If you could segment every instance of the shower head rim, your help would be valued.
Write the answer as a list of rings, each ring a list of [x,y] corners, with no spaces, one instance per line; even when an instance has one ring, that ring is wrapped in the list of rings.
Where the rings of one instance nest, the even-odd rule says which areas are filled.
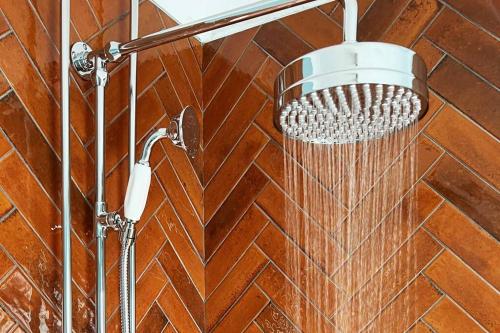
[[[426,114],[428,107],[427,68],[422,58],[412,50],[395,44],[376,42],[348,42],[316,50],[295,59],[278,73],[275,84],[275,105],[274,118],[277,126],[280,113],[283,106],[312,92],[339,86],[343,86],[355,84],[377,84],[392,85],[409,89],[418,94],[422,102],[422,110],[420,114],[420,118]],[[387,78],[387,80],[373,78]]]

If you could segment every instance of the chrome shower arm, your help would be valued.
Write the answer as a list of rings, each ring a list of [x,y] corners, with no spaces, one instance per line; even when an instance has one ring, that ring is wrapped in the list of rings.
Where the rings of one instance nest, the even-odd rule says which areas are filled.
[[[87,78],[94,67],[92,60],[97,56],[109,62],[115,62],[130,54],[146,50],[158,46],[194,36],[203,33],[226,27],[302,5],[317,1],[318,0],[268,0],[269,5],[256,4],[248,6],[222,14],[213,16],[187,24],[183,24],[123,43],[112,41],[107,44],[102,50],[93,51],[87,44],[80,42],[74,44],[72,51],[72,59],[73,65],[80,76]],[[349,6],[349,4],[357,2],[354,0],[340,0]]]

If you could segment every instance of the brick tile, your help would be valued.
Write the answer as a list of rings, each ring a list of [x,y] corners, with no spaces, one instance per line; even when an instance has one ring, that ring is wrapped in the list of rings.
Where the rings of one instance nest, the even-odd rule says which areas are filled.
[[[303,293],[322,313],[329,317],[334,313],[336,305],[336,299],[340,296],[336,287],[320,269],[288,239],[272,224],[269,224],[258,238],[256,243],[259,247],[273,262]],[[289,262],[291,256],[293,259],[293,263]]]
[[[163,12],[159,11],[158,7],[151,1],[145,1],[140,4],[139,9],[139,31],[138,35],[141,37],[157,32],[163,29],[164,27],[161,20]]]
[[[86,40],[98,31],[99,26],[87,1],[83,0],[76,0],[71,3],[71,16],[72,22],[82,40]],[[32,4],[41,18],[51,38],[57,47],[60,45],[60,26],[59,22],[55,22],[54,17],[60,18],[60,1],[49,2],[43,1],[32,1]],[[76,37],[72,26],[71,28],[72,41]]]
[[[203,82],[210,82],[210,84],[204,84],[203,89],[203,105],[207,105],[212,99],[231,71],[234,65],[242,55],[247,46],[255,35],[257,29],[252,29],[227,37],[222,40],[222,44],[218,47],[217,51],[212,60],[206,69],[203,75]]]
[[[258,112],[264,104],[265,100],[265,96],[256,88],[252,84],[242,96],[240,100],[229,115],[206,148],[204,154],[204,181],[208,182],[236,143],[245,130],[248,126],[250,121]]]
[[[443,298],[424,318],[427,323],[437,332],[466,332],[475,333],[484,332],[479,326],[451,301],[447,298]]]
[[[5,33],[10,29],[7,22],[2,14],[0,14],[0,35]]]
[[[500,86],[500,65],[495,60],[500,51],[500,46],[494,37],[484,32],[451,10],[445,9],[438,17],[426,33],[426,36],[440,47],[450,53],[497,86]]]
[[[317,8],[315,8],[293,15],[283,18],[281,21],[284,25],[291,29],[292,32],[305,41],[311,46],[316,49],[330,46],[341,43],[343,40],[343,33],[341,28],[336,24],[326,15]]]
[[[6,138],[0,131],[0,157],[2,157],[12,149],[12,147],[11,145]],[[1,100],[0,103],[2,102]]]
[[[424,38],[420,38],[413,48],[416,53],[423,58],[424,61],[429,72],[433,70],[444,57],[444,53],[433,45],[428,39]]]
[[[258,278],[257,283],[276,305],[280,307],[285,313],[302,331],[322,333],[331,332],[335,331],[334,326],[319,313],[286,278],[282,273],[280,273],[274,265],[270,264]]]
[[[234,226],[240,218],[253,202],[257,196],[267,183],[269,179],[253,165],[245,174],[238,183],[224,203],[217,212],[206,225],[205,230],[205,254],[207,258],[212,255],[217,247],[223,240]]]
[[[290,31],[282,24],[277,21],[276,21],[263,25],[255,37],[255,41],[265,50],[279,62],[283,65],[286,65],[297,58],[313,50],[312,48]]]
[[[300,246],[320,268],[329,275],[332,275],[340,263],[333,261],[332,254],[337,253],[338,249],[337,245],[322,228],[312,221],[304,216],[303,212],[299,210],[297,206],[287,200],[284,193],[273,183],[269,183],[260,194],[256,201],[257,203],[276,224]],[[285,206],[291,214],[296,214],[298,227],[291,228],[285,218]],[[306,231],[310,238],[315,240],[316,247],[309,246],[305,237]]]
[[[167,332],[190,333],[202,332],[201,330],[195,323],[191,317],[189,311],[182,302],[177,295],[171,284],[168,284],[160,296],[158,300],[161,307],[167,316],[170,320],[170,323],[173,327],[168,326],[166,330]]]
[[[268,262],[264,255],[254,246],[250,247],[224,280],[208,298],[206,304],[206,328],[210,331],[221,318],[224,314],[260,272]]]
[[[406,331],[416,319],[420,317],[429,307],[439,300],[440,296],[438,292],[425,277],[419,275],[416,280],[403,291],[380,315],[366,330],[366,332],[399,332]],[[400,320],[394,321],[395,316],[399,316]]]
[[[423,136],[418,137],[418,143],[417,150],[418,148],[417,174],[422,175],[426,173],[432,165],[444,152],[444,151],[430,140]]]
[[[256,319],[256,321],[260,326],[259,330],[256,332],[274,333],[276,329],[289,333],[299,333],[299,332],[286,316],[282,312],[279,308],[274,305],[275,304],[270,303],[261,313]],[[263,330],[261,332],[260,328]]]
[[[200,328],[204,325],[204,317],[205,311],[204,302],[191,279],[190,275],[183,266],[183,263],[180,261],[171,245],[167,243],[162,250],[161,254],[159,255],[158,260],[168,276],[173,288],[175,289],[180,298],[189,310],[192,317]]]
[[[121,2],[111,2],[96,0],[90,0],[89,2],[92,7],[95,14],[98,20],[100,25],[103,26],[109,23],[113,19],[120,16],[129,10],[129,4]]]
[[[257,74],[255,78],[255,83],[269,95],[267,96],[274,97],[274,85],[278,74],[281,70],[282,66],[271,57],[268,57]]]
[[[27,278],[23,276],[19,270],[15,270],[3,283],[0,287],[0,298],[4,306],[13,312],[19,314],[18,319],[22,325],[35,331],[43,327],[48,330],[55,331],[60,329],[61,322],[58,315],[52,307],[40,294],[28,280]]]
[[[140,276],[148,264],[152,261],[161,248],[165,241],[166,237],[157,220],[153,218],[142,229],[137,236],[137,240],[136,245],[137,253],[140,253],[140,257],[136,258],[136,267],[137,275]]]
[[[445,0],[445,2],[449,4],[458,10],[462,14],[468,17],[475,22],[497,35],[500,35],[500,27],[498,24],[498,18],[497,14],[498,8],[495,3],[488,0],[478,0],[474,1],[460,0]]]
[[[177,333],[173,327],[173,326],[170,322],[162,332],[163,333]]]
[[[262,331],[257,324],[254,323],[256,322],[252,322],[247,328],[244,332],[245,333],[262,333]]]
[[[255,121],[267,134],[277,142],[281,144],[283,141],[283,136],[281,132],[275,127],[273,120],[273,113],[274,105],[272,102],[268,101],[263,108],[256,118]]]
[[[0,72],[0,95],[2,95],[7,92],[10,87],[10,86],[6,79],[4,75]]]
[[[236,65],[211,102],[205,108],[203,126],[203,132],[204,142],[208,143],[218,130],[231,112],[237,103],[244,91],[258,71],[261,66],[265,61],[266,57],[262,50],[252,42],[245,51]]]
[[[430,90],[429,99],[429,108],[424,118],[420,119],[418,123],[419,130],[420,130],[426,127],[435,114],[439,112],[445,103],[442,99],[439,98],[436,94],[431,91]]]
[[[486,83],[462,66],[450,58],[446,58],[440,66],[439,65],[430,78],[429,83],[433,89],[474,120],[497,137],[500,137],[500,118],[496,113],[497,106],[500,102],[500,97],[495,88]]]
[[[448,295],[486,328],[491,331],[496,331],[500,326],[500,300],[496,291],[485,283],[474,273],[449,252],[444,252],[424,273],[433,280],[436,285]]]
[[[0,329],[1,327],[4,332],[14,332],[13,327],[16,326],[16,322],[14,321],[15,319],[10,317],[1,307],[0,309]]]
[[[426,224],[427,229],[430,231],[441,241],[495,287],[500,289],[500,249],[497,242],[451,205],[447,204],[440,208],[434,213]]]
[[[379,40],[383,35],[386,30],[390,27],[393,22],[406,7],[409,1],[407,0],[395,0],[391,1],[375,0],[361,20],[358,26],[358,40],[363,41],[370,41]]]
[[[229,310],[227,314],[214,330],[213,333],[238,332],[243,332],[244,329],[253,319],[266,305],[268,301],[267,297],[253,284],[243,295],[234,306],[234,307]]]
[[[9,258],[4,250],[0,250],[0,279],[3,278],[6,273],[13,267],[13,263]]]
[[[157,303],[153,303],[153,306],[149,310],[142,321],[137,328],[137,333],[163,332],[168,323],[168,319],[160,308]]]
[[[176,251],[177,255],[182,262],[202,298],[205,296],[204,277],[204,267],[202,261],[191,244],[188,237],[184,231],[183,226],[177,217],[171,205],[167,203],[160,210],[157,215],[157,217],[166,233],[171,245]]]
[[[416,323],[413,328],[411,328],[409,332],[412,333],[433,333],[429,327],[421,321],[420,321]]]
[[[428,128],[426,132],[436,140],[441,145],[464,162],[497,188],[500,188],[500,172],[497,167],[500,163],[500,144],[492,137],[486,133],[479,127],[468,120],[450,107],[446,107],[433,121]],[[459,132],[461,135],[454,135]]]
[[[244,173],[258,153],[266,143],[268,139],[259,129],[251,125],[233,151],[228,155],[227,159],[212,180],[206,187],[204,194],[204,219],[210,219],[216,211],[218,207],[230,193],[233,186],[237,184],[238,180]]]
[[[412,44],[425,28],[431,20],[438,12],[441,6],[437,0],[412,0],[390,28],[384,34],[382,38],[383,41],[408,47]]]
[[[348,331],[357,331],[377,315],[377,313],[395,297],[441,250],[441,246],[434,241],[429,235],[421,230],[401,247],[383,266],[383,268],[375,267],[374,268],[381,269],[369,277],[366,283],[341,312],[336,314],[336,322],[340,323],[345,322],[352,325],[343,328]],[[352,265],[354,271],[351,277],[347,276],[347,279],[357,280],[359,275],[355,270],[363,267],[362,271],[374,269],[370,267],[372,264],[370,258]],[[351,295],[350,284],[350,280],[344,287],[348,291],[348,295]],[[411,304],[411,296],[407,295],[406,304]],[[347,280],[341,281],[336,282],[340,287]],[[408,327],[413,321],[408,321],[406,325],[403,329]],[[363,285],[364,281],[358,284],[355,281],[354,284]],[[414,310],[410,307],[410,312]],[[398,235],[392,237],[398,238]],[[399,332],[403,330],[395,330]],[[385,332],[388,330],[381,330]]]
[[[9,200],[8,200],[2,192],[0,192],[0,217],[1,217],[8,213],[13,207]]]
[[[189,199],[184,190],[181,183],[175,175],[173,167],[167,159],[158,166],[157,174],[160,182],[167,194],[167,195],[171,202],[188,233],[189,237],[193,242],[198,253],[203,254],[203,228],[202,223],[196,213],[196,211],[191,204]],[[160,217],[160,222],[165,225],[167,220],[163,221]]]
[[[207,68],[216,55],[219,48],[222,44],[226,38],[222,38],[207,43],[203,45],[203,52],[202,71],[204,72]]]
[[[481,180],[467,170],[447,154],[426,177],[427,182],[434,188],[475,221],[496,238],[500,239],[500,226],[495,221],[500,221],[500,195]]]
[[[165,69],[173,83],[175,81],[174,88],[178,95],[182,105],[185,107],[190,105],[196,108],[199,108],[201,104],[197,99],[189,80],[182,66],[182,64],[173,45],[171,44],[167,44],[158,48],[159,53]]]
[[[166,111],[170,118],[174,117],[182,108],[181,104],[177,96],[173,85],[168,75],[164,73],[155,83],[155,88]]]
[[[136,318],[138,323],[142,319],[146,312],[153,302],[159,295],[164,288],[167,283],[167,278],[157,262],[154,262],[137,282]]]
[[[203,188],[200,182],[196,171],[191,163],[192,160],[190,159],[184,150],[174,146],[172,143],[164,140],[163,145],[165,152],[174,168],[177,175],[186,193],[197,212],[198,216],[202,217],[204,213],[204,199]]]
[[[208,262],[205,269],[206,287],[207,294],[210,294],[221,281],[230,269],[237,261],[243,252],[247,249],[254,239],[264,227],[268,220],[255,206],[251,206],[242,218],[224,241],[220,247]]]

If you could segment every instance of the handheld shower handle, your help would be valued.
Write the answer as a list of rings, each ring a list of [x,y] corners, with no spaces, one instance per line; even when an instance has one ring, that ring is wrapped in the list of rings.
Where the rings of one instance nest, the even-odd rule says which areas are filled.
[[[151,181],[151,168],[147,165],[136,163],[133,170],[128,183],[124,206],[124,214],[126,219],[133,221],[139,221],[145,209],[146,204]]]

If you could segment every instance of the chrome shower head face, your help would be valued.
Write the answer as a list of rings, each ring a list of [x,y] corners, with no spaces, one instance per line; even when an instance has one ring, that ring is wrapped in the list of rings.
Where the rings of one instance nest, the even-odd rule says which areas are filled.
[[[275,104],[274,119],[275,125],[285,136],[305,142],[324,144],[343,144],[378,139],[405,129],[415,123],[425,115],[428,106],[427,71],[424,62],[414,51],[392,44],[369,42],[353,42],[329,47],[312,52],[296,60],[284,68],[277,78],[275,92]]]
[[[325,144],[342,144],[377,139],[405,128],[415,123],[418,119],[422,109],[422,105],[419,95],[408,89],[392,85],[372,84],[352,84],[348,86],[339,86],[311,93],[287,104],[281,110],[279,122],[282,131],[286,136],[306,142]]]

